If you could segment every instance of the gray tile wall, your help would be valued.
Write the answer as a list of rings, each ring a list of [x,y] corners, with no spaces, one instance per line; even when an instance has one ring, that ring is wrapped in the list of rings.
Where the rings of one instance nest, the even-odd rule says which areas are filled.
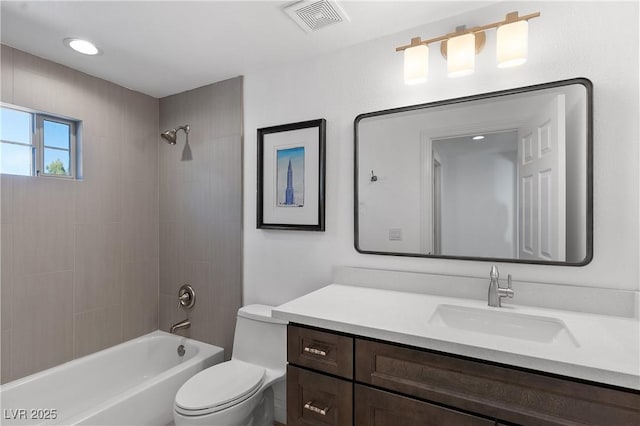
[[[157,329],[158,323],[158,274],[159,244],[158,199],[159,107],[158,100],[6,46],[1,46],[1,98],[3,102],[83,120],[83,154],[84,172],[82,181],[0,175],[1,189],[1,379],[3,383],[96,351]]]
[[[185,139],[184,132],[179,132],[177,145],[161,144],[159,149],[160,219],[160,293],[159,326],[163,331],[188,316],[193,326],[181,334],[225,348],[226,359],[230,358],[237,310],[241,305],[242,284],[242,78],[239,77],[160,99],[160,129],[165,130],[185,124],[191,125],[189,137],[193,160],[188,162],[180,162]],[[196,292],[196,305],[190,313],[177,309],[177,295],[179,287],[186,283],[192,284]]]

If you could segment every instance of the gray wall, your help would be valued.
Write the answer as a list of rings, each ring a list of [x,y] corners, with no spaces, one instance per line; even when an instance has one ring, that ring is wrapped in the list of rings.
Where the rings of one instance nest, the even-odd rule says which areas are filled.
[[[164,130],[187,124],[191,126],[189,137],[193,161],[180,162],[185,138],[184,132],[179,132],[177,145],[161,144],[159,162],[160,206],[160,329],[166,330],[174,323],[188,316],[193,325],[181,334],[225,348],[226,359],[230,358],[237,310],[241,305],[242,293],[242,78],[238,77],[160,99],[160,128]],[[177,295],[179,287],[186,282],[196,290],[196,305],[189,313],[177,309]]]
[[[1,218],[2,382],[9,381],[113,345],[157,329],[158,319],[158,100],[6,46],[1,46],[2,102],[83,120],[83,146],[84,178],[80,181],[48,178],[1,175]]]

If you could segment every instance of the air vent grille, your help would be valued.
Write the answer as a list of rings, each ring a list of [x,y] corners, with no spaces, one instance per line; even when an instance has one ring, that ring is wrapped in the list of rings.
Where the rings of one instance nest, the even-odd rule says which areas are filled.
[[[327,0],[309,1],[305,0],[294,4],[285,8],[285,12],[307,33],[318,30],[327,26],[344,22],[349,22],[349,18],[339,5],[335,1]]]

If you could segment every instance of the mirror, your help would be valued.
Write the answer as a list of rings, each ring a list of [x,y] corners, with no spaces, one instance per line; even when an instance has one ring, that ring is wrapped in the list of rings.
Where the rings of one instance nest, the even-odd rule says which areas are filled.
[[[588,79],[579,78],[431,103],[363,114],[355,118],[355,248],[363,253],[581,266],[592,259],[592,84]]]

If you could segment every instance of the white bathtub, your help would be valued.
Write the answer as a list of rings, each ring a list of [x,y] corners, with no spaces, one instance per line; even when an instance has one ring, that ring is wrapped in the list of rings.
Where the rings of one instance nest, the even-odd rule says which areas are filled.
[[[0,425],[54,425],[164,425],[172,423],[174,397],[179,388],[186,380],[199,371],[223,361],[223,349],[218,347],[160,331],[156,331],[141,337],[9,383],[1,387],[1,410]],[[177,354],[178,345],[184,345],[185,353],[182,357]]]

